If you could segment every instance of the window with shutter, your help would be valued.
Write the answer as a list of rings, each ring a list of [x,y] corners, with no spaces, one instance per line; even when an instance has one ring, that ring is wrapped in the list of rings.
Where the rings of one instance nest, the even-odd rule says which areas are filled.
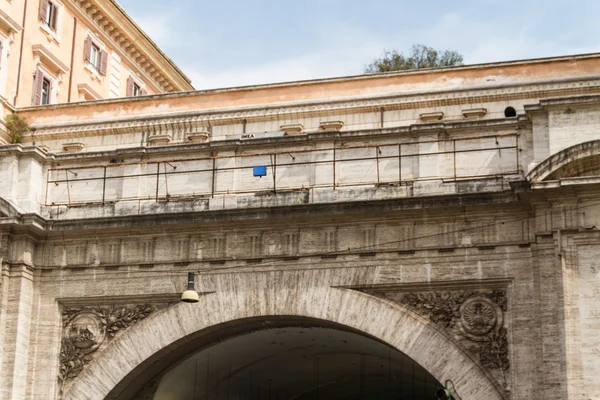
[[[100,74],[105,75],[106,75],[107,71],[108,57],[108,52],[107,52],[104,50],[103,49],[100,53],[100,59],[99,70]]]
[[[47,16],[49,4],[49,0],[41,0],[40,3],[39,15],[39,19],[47,23]]]
[[[42,80],[42,89],[41,96],[40,100],[42,105],[50,104],[50,100],[52,85],[50,80],[44,77]]]
[[[127,81],[126,97],[130,97],[134,95],[134,81],[132,77],[130,76]]]
[[[38,69],[35,74],[34,81],[33,100],[33,104],[36,105],[40,105],[42,96],[43,84],[44,77],[42,72]]]
[[[33,100],[33,105],[42,105],[51,104],[52,100],[53,85],[53,81],[50,77],[45,75],[40,69],[37,69],[34,77]]]
[[[90,58],[89,62],[93,65],[91,66],[95,67],[97,70],[99,65],[100,49],[94,44],[91,45],[90,54]]]
[[[127,89],[126,96],[129,97],[143,96],[147,94],[147,93],[143,85],[144,84],[140,82],[132,76],[129,76],[128,80],[127,81]]]
[[[56,31],[57,29],[58,13],[59,9],[56,4],[49,0],[40,0],[40,10],[39,17],[51,30]]]
[[[90,65],[98,72],[102,75],[106,75],[108,60],[108,52],[104,50],[102,45],[95,41],[91,36],[87,36],[85,41],[84,48],[84,53],[85,61]]]
[[[92,40],[90,36],[87,36],[85,41],[84,48],[84,53],[85,61],[87,61],[89,62],[91,58],[91,54]]]

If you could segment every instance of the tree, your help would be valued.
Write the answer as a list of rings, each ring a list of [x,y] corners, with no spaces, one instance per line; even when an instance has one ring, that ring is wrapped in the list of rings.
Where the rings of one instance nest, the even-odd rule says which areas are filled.
[[[368,74],[393,71],[452,66],[463,65],[463,56],[453,50],[448,50],[440,51],[421,44],[417,44],[412,46],[408,56],[405,56],[396,50],[388,51],[384,51],[381,57],[374,60],[366,66],[364,72]]]

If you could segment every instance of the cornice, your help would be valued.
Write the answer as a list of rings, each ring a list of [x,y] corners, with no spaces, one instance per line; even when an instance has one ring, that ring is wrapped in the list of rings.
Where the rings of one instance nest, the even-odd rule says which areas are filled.
[[[11,32],[18,33],[22,31],[22,26],[8,15],[6,12],[0,9],[0,28],[1,26],[6,32],[11,33]]]
[[[64,74],[68,73],[71,70],[68,66],[61,62],[59,58],[54,55],[51,51],[44,46],[40,44],[36,44],[32,46],[32,51],[35,57],[37,57],[42,63],[42,64],[59,73]]]
[[[54,125],[33,125],[35,137],[46,140],[70,137],[81,137],[112,134],[144,132],[152,133],[178,130],[189,133],[214,125],[237,123],[243,120],[251,122],[285,119],[291,115],[296,117],[346,113],[372,112],[382,110],[391,110],[439,107],[495,101],[534,99],[549,97],[571,96],[600,93],[600,78],[563,82],[550,82],[489,88],[469,89],[410,94],[398,94],[327,101],[298,103],[284,103],[273,106],[263,105],[255,107],[249,107],[176,113],[158,116],[143,116],[121,119],[116,118],[99,121]]]
[[[120,57],[136,68],[138,73],[158,92],[170,92],[193,89],[189,80],[175,65],[127,15],[118,5],[111,1],[85,0],[65,0],[68,7],[91,26],[96,28],[103,41],[111,43],[114,50],[118,52]]]

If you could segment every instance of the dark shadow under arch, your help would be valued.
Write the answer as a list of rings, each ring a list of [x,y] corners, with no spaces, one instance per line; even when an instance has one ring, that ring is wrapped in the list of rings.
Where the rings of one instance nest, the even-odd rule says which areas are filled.
[[[109,394],[105,399],[110,400],[131,400],[146,385],[160,375],[171,366],[179,362],[191,354],[211,347],[236,337],[263,330],[294,327],[305,328],[327,328],[355,334],[375,341],[393,349],[388,344],[366,333],[344,325],[333,322],[311,318],[294,316],[270,316],[268,317],[257,317],[241,319],[236,321],[222,323],[194,333],[164,348],[141,364],[121,381]]]

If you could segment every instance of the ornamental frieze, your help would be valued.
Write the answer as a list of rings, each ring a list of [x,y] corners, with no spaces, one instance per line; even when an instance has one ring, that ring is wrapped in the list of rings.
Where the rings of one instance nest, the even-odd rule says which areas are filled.
[[[147,317],[154,312],[167,306],[167,304],[139,304],[135,305],[85,306],[78,307],[74,306],[64,306],[62,312],[63,327],[60,354],[59,387],[62,394],[72,380],[77,377],[94,358],[99,349],[103,348],[113,339],[130,327]]]
[[[489,370],[508,392],[509,388],[508,375],[510,365],[507,331],[505,322],[507,310],[507,297],[505,289],[444,290],[436,291],[429,290],[419,291],[402,291],[397,288],[367,290],[363,291],[408,307],[420,315],[428,319],[444,330],[478,360],[480,364]]]

